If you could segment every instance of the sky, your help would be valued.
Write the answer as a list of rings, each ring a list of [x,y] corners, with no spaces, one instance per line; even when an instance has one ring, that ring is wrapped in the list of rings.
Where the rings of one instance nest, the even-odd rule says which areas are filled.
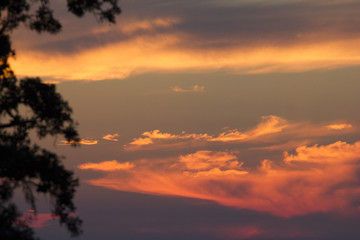
[[[48,83],[53,83],[73,109],[73,116],[79,124],[78,129],[82,139],[80,148],[73,148],[61,138],[51,139],[40,143],[64,157],[64,166],[74,171],[81,182],[75,200],[78,210],[75,214],[82,217],[84,233],[79,239],[87,240],[104,239],[194,240],[247,239],[265,240],[276,239],[311,240],[359,239],[360,201],[360,65],[360,20],[358,12],[360,1],[356,0],[269,0],[123,0],[119,2],[123,11],[115,25],[101,24],[91,15],[79,19],[69,14],[63,1],[57,0],[51,2],[55,14],[63,24],[63,31],[57,35],[37,34],[22,27],[13,33],[13,43],[17,54],[10,64],[18,76],[38,76]],[[70,239],[69,235],[49,213],[48,199],[39,196],[39,215],[32,225],[43,239]]]

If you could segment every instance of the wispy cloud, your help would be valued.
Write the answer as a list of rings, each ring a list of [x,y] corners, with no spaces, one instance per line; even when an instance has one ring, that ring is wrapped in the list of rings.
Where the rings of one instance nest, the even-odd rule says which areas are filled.
[[[180,145],[189,143],[196,141],[201,141],[199,142],[205,141],[212,137],[206,134],[190,134],[183,132],[180,134],[161,133],[159,130],[152,130],[154,131],[145,132],[141,135],[145,136],[142,138],[137,138],[133,139],[133,141],[128,144],[124,145],[124,149],[128,151],[132,151],[144,148],[149,148],[147,147],[153,148],[155,145],[155,148],[160,147],[172,145],[172,146],[176,145],[179,146],[179,142],[181,142]]]
[[[94,145],[98,144],[98,141],[96,140],[86,139],[82,139],[78,142],[72,141],[59,141],[58,145],[71,145],[75,144],[88,145]]]
[[[29,210],[23,213],[23,215],[17,220],[27,224],[32,228],[42,228],[50,224],[51,220],[54,220],[60,218],[50,213],[38,213],[34,214],[34,210]]]
[[[79,169],[88,170],[88,169],[107,172],[121,170],[128,170],[133,168],[136,166],[132,163],[128,162],[121,163],[115,160],[111,160],[113,161],[105,161],[98,163],[85,163],[78,166]]]
[[[92,33],[97,34],[102,34],[117,30],[124,34],[128,35],[132,35],[136,33],[153,32],[160,29],[169,28],[181,22],[181,19],[176,17],[167,17],[161,18],[154,18],[142,19],[142,20],[134,18],[132,19],[125,19],[117,24],[116,26],[103,26],[97,27],[92,30]]]
[[[58,218],[49,213],[40,213],[35,216],[34,221],[31,222],[30,227],[35,228],[42,228],[49,224],[50,221]]]
[[[236,130],[230,130],[226,132],[220,134],[217,137],[209,139],[209,141],[218,142],[224,142],[245,141],[255,139],[259,137],[264,135],[278,133],[282,131],[286,128],[290,127],[290,124],[284,119],[277,116],[269,115],[271,116],[266,116],[262,117],[262,121],[255,129],[242,133],[235,129]]]
[[[184,89],[177,86],[170,88],[175,92],[203,92],[205,91],[205,87],[203,86],[197,85],[195,85],[189,89]]]
[[[44,84],[58,84],[61,82],[57,81],[43,81]]]
[[[158,149],[169,147],[180,148],[184,148],[215,145],[223,144],[222,145],[238,143],[254,143],[259,142],[268,143],[268,145],[255,148],[280,149],[285,146],[290,147],[300,143],[310,143],[320,137],[355,131],[351,124],[314,124],[303,122],[290,122],[278,116],[271,115],[262,117],[261,121],[255,128],[245,131],[241,131],[238,129],[232,129],[222,132],[217,135],[190,133],[183,132],[179,134],[163,133],[158,130],[144,132],[140,138],[135,138],[129,143],[124,145],[124,149],[128,151]],[[339,130],[334,132],[334,129]]]
[[[292,72],[357,65],[359,61],[359,52],[357,48],[358,40],[348,40],[337,42],[327,42],[307,44],[303,42],[293,46],[277,46],[267,45],[247,47],[241,46],[235,46],[230,49],[221,49],[210,51],[206,49],[199,49],[195,51],[187,48],[180,43],[185,39],[179,34],[160,34],[148,36],[140,36],[133,39],[94,48],[90,50],[85,50],[74,55],[49,54],[25,50],[18,54],[16,61],[12,61],[12,65],[19,75],[39,75],[43,77],[50,77],[59,81],[63,79],[70,80],[89,80],[122,79],[134,74],[139,74],[151,71],[163,72],[168,71],[193,70],[214,70],[225,69],[236,72],[249,74],[275,72]],[[119,51],[123,54],[112,54]],[[33,63],[29,67],[28,61]]]
[[[352,126],[353,125],[344,123],[340,123],[338,124],[332,124],[327,126],[328,129],[331,130],[341,130],[343,129],[352,128]]]
[[[170,17],[166,18],[158,18],[142,20],[143,21],[136,20],[130,21],[126,24],[124,24],[120,27],[122,32],[126,34],[132,34],[139,31],[153,31],[157,29],[168,28],[180,23],[182,21],[178,18],[174,17]]]
[[[116,138],[119,137],[119,134],[108,134],[104,136],[103,135],[102,139],[112,141],[120,141]]]

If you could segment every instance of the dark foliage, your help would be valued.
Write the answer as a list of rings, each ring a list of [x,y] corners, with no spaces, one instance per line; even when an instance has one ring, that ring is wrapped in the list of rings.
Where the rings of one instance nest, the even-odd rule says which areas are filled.
[[[52,214],[60,219],[60,223],[65,225],[72,235],[77,237],[81,232],[81,220],[72,214],[75,210],[73,199],[78,182],[71,171],[65,169],[59,156],[44,149],[34,143],[30,137],[30,133],[36,133],[39,139],[49,136],[61,135],[75,147],[79,139],[75,123],[71,117],[72,111],[67,102],[63,100],[60,94],[56,92],[55,85],[45,84],[38,78],[25,78],[18,81],[7,60],[14,56],[16,52],[11,48],[10,33],[22,23],[31,29],[40,32],[58,33],[61,29],[61,23],[54,18],[49,0],[0,0],[0,7],[0,240],[7,240],[13,239],[30,240],[36,239],[33,231],[26,220],[21,220],[21,216],[12,200],[15,189],[22,189],[26,200],[36,215],[36,194],[48,194],[52,200]],[[80,17],[87,12],[93,13],[100,21],[107,21],[115,24],[115,16],[121,12],[116,0],[67,0],[68,11]],[[32,6],[37,6],[37,10],[32,11]]]

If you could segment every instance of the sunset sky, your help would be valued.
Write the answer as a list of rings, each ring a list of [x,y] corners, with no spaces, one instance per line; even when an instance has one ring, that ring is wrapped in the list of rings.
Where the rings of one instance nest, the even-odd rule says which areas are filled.
[[[67,12],[64,0],[54,0],[51,5],[63,25],[63,31],[56,35],[38,34],[22,28],[13,33],[13,42],[17,55],[10,63],[18,76],[38,76],[49,83],[55,83],[58,90],[74,110],[73,116],[79,124],[78,129],[82,139],[80,148],[72,148],[63,138],[49,139],[41,144],[65,157],[64,164],[80,178],[81,185],[76,196],[77,213],[84,221],[84,234],[78,239],[89,240],[113,240],[117,239],[152,240],[297,239],[360,240],[360,33],[360,0],[123,0],[119,2],[123,12],[117,19],[117,25],[100,24],[90,15],[78,19]],[[32,224],[41,238],[58,240],[69,239],[69,234],[51,217],[47,198],[39,196],[39,219]]]

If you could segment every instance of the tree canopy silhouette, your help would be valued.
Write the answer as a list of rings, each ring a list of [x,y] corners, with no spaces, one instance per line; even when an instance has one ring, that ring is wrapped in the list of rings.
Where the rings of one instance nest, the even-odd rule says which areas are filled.
[[[12,200],[14,193],[17,189],[22,189],[24,196],[36,215],[36,194],[41,193],[49,195],[52,200],[52,214],[60,219],[60,223],[65,225],[73,236],[79,235],[81,231],[81,220],[72,214],[75,210],[73,199],[78,182],[71,171],[65,169],[61,162],[61,158],[55,154],[39,146],[32,141],[30,134],[35,133],[39,139],[49,136],[61,135],[75,147],[80,140],[76,129],[76,124],[72,118],[72,110],[69,105],[56,90],[55,85],[45,84],[38,78],[30,78],[18,79],[7,61],[16,54],[12,48],[10,37],[12,31],[22,24],[37,32],[58,33],[61,29],[61,24],[53,15],[49,0],[0,0],[0,7],[0,240],[20,239],[29,240],[36,239],[33,231],[26,220],[19,218],[21,214]],[[116,15],[121,13],[116,0],[67,0],[68,11],[81,18],[86,13],[93,13],[99,21],[114,23]]]

